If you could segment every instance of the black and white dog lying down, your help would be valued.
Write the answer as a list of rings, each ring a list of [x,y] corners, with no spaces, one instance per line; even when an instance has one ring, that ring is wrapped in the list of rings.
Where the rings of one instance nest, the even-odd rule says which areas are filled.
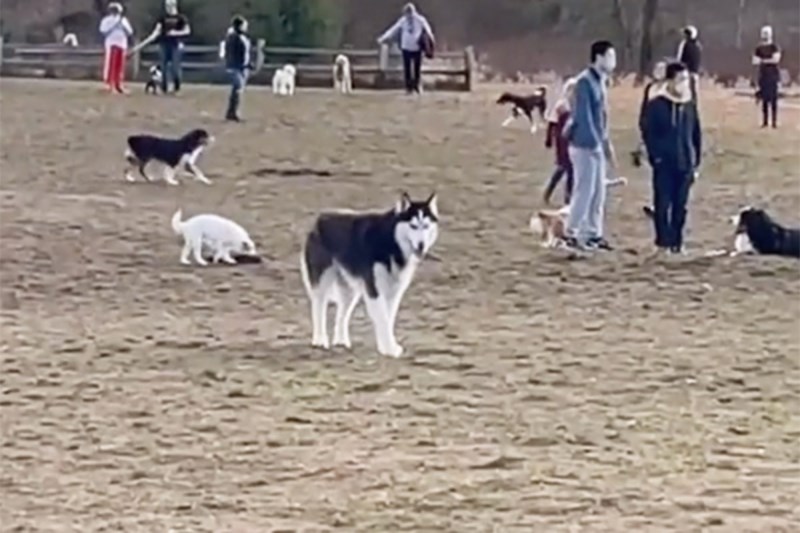
[[[785,227],[775,221],[762,209],[749,206],[744,208],[736,215],[731,218],[731,222],[736,226],[736,234],[735,251],[730,255],[739,255],[749,253],[755,253],[763,255],[775,255],[789,257],[800,258],[800,229]]]
[[[203,150],[213,142],[214,138],[204,129],[195,129],[178,139],[171,139],[150,135],[136,135],[128,137],[125,157],[128,165],[124,173],[126,180],[133,182],[135,178],[131,172],[138,168],[139,173],[148,181],[152,181],[145,171],[146,165],[151,161],[156,161],[164,165],[163,179],[170,185],[178,185],[176,175],[181,167],[191,174],[196,180],[206,184],[212,184],[195,163]]]
[[[731,222],[735,227],[735,234],[733,251],[714,251],[707,254],[712,256],[725,255],[735,256],[748,254],[771,255],[800,258],[800,228],[787,228],[774,221],[763,209],[748,206],[741,209],[739,213],[731,217]],[[643,206],[643,211],[648,218],[652,220],[654,214],[652,206]]]
[[[547,108],[546,87],[539,87],[534,93],[526,96],[517,95],[512,93],[505,92],[497,100],[496,104],[512,104],[511,115],[502,123],[502,127],[506,127],[512,123],[515,119],[524,114],[528,119],[531,125],[531,132],[536,133],[539,120],[545,123],[545,112]]]

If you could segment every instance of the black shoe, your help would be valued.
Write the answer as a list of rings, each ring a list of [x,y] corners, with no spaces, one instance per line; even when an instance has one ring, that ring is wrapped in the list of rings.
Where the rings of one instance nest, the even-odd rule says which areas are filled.
[[[585,251],[587,250],[586,246],[582,243],[575,237],[566,237],[563,242],[566,249],[574,251]]]
[[[224,119],[227,121],[240,123],[244,122],[240,117],[236,116],[228,116]]]
[[[595,237],[597,238],[592,238],[587,242],[588,246],[592,249],[596,249],[600,250],[611,251],[614,249],[608,241],[604,238],[600,237]]]

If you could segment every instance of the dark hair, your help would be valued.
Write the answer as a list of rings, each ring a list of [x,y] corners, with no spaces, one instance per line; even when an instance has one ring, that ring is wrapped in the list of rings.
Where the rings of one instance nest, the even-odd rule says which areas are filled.
[[[236,30],[240,30],[242,26],[245,22],[245,18],[241,15],[237,15],[233,17],[232,22],[232,27]]]
[[[667,80],[672,80],[676,78],[679,73],[683,72],[688,70],[687,66],[683,63],[678,61],[672,61],[666,65],[665,78]]]
[[[613,48],[613,44],[609,41],[605,40],[602,40],[592,43],[590,51],[590,62],[593,64],[597,57],[602,56],[606,54],[608,50]]]

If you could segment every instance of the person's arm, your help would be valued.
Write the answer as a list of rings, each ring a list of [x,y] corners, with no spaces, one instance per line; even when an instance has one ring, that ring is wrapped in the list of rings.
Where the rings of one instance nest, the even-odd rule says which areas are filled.
[[[658,99],[648,101],[645,111],[644,130],[643,138],[650,164],[654,166],[661,162],[661,152],[659,142],[661,135],[661,119],[660,115],[662,103]]]
[[[550,147],[551,149],[555,141],[555,135],[558,128],[558,123],[556,122],[550,121],[547,128],[545,142],[545,147],[549,149]]]
[[[696,156],[695,167],[695,174],[697,174],[697,170],[700,167],[702,159],[702,133],[699,115],[696,106],[694,114],[695,116],[694,125],[692,133],[692,141]]]
[[[132,27],[129,21],[126,17],[123,17],[122,21],[122,25],[123,29],[128,36],[132,36],[134,32]]]
[[[396,38],[401,29],[402,22],[402,18],[399,19],[378,38],[377,41],[380,44],[384,44]]]
[[[676,59],[681,62],[683,62],[684,50],[685,50],[686,40],[684,39],[680,41],[677,51],[676,55]]]
[[[183,21],[183,25],[182,29],[176,29],[168,31],[168,35],[172,37],[183,37],[191,35],[191,28],[188,20],[185,16],[181,16],[181,20]]]
[[[431,26],[429,22],[425,16],[419,15],[424,30],[430,39],[431,41],[435,42],[435,39],[433,31]]]
[[[103,18],[100,23],[99,28],[99,32],[104,36],[108,35],[111,31],[115,29],[118,24],[120,24],[120,18],[115,16],[110,15]]]
[[[646,112],[650,94],[653,84],[653,82],[649,82],[645,87],[639,113],[638,124],[641,138],[645,137],[644,136],[645,127],[646,121]]]
[[[763,60],[764,63],[771,64],[776,64],[780,63],[781,57],[781,50],[776,45],[775,50],[770,58],[766,59]]]
[[[162,27],[160,21],[155,25],[154,29],[148,37],[134,47],[129,51],[128,56],[136,53],[143,48],[147,46],[157,39],[160,35]]]

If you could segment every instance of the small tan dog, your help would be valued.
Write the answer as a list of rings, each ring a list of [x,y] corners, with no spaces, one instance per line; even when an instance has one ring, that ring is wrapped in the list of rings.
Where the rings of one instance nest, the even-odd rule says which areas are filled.
[[[570,210],[570,205],[565,205],[558,209],[540,210],[531,217],[529,224],[531,231],[535,234],[540,235],[542,246],[548,248],[558,248],[563,244],[566,238],[566,223]],[[605,183],[606,187],[623,186],[627,185],[627,178],[622,177],[612,179],[608,179]]]

